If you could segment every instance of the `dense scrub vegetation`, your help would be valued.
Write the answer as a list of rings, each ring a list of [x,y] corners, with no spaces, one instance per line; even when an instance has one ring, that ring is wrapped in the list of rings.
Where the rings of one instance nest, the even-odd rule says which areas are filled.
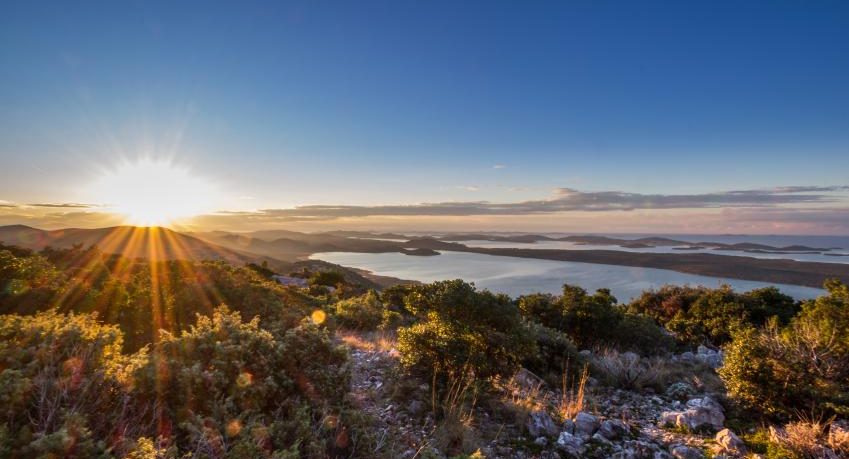
[[[798,306],[791,297],[783,294],[774,287],[762,288],[743,293],[734,292],[728,285],[715,289],[696,287],[666,286],[660,289],[644,292],[641,297],[630,303],[626,309],[630,312],[644,315],[653,319],[673,333],[680,342],[691,345],[707,344],[722,345],[730,342],[735,333],[746,327],[753,326],[759,327],[765,325],[768,319],[775,317],[780,323],[786,323],[798,312]]]
[[[838,281],[827,282],[828,295],[800,303],[770,287],[741,293],[728,288],[662,287],[623,305],[604,288],[593,293],[565,284],[561,295],[531,294],[514,299],[456,280],[367,291],[334,271],[302,271],[309,288],[286,288],[274,282],[268,266],[237,267],[221,262],[147,262],[103,254],[94,248],[46,249],[38,253],[3,245],[0,256],[0,457],[369,457],[375,445],[366,419],[348,399],[352,364],[332,333],[337,327],[362,333],[381,333],[393,340],[405,377],[431,388],[431,411],[444,423],[464,424],[458,413],[468,412],[467,391],[487,391],[524,369],[556,387],[563,381],[562,397],[567,398],[566,376],[588,371],[602,385],[664,394],[674,382],[689,381],[723,390],[735,411],[760,422],[797,421],[798,412],[824,419],[849,415],[849,289]],[[672,358],[701,345],[725,351],[725,364],[717,371],[697,362]]]
[[[445,382],[448,378],[458,377],[468,370],[481,378],[509,374],[517,369],[523,358],[533,352],[533,342],[526,328],[522,326],[518,310],[509,297],[485,291],[477,291],[472,285],[458,280],[411,287],[405,299],[406,309],[417,318],[417,322],[409,327],[401,328],[398,333],[398,346],[405,366],[438,382]]]
[[[785,419],[795,412],[813,413],[818,416],[849,415],[849,290],[846,285],[832,281],[825,284],[829,294],[803,303],[800,313],[783,326],[778,319],[770,320],[765,327],[746,329],[738,333],[728,347],[726,363],[719,371],[727,385],[729,394],[747,407]]]
[[[346,356],[315,317],[322,317],[319,300],[277,285],[250,268],[239,268],[218,262],[191,263],[181,262],[150,263],[105,255],[94,249],[77,248],[65,251],[47,250],[39,254],[0,249],[0,312],[0,356],[0,399],[3,405],[3,423],[0,427],[0,457],[180,457],[188,453],[196,457],[348,457],[365,447],[365,431],[356,427],[360,415],[351,410],[346,395],[350,374]]]

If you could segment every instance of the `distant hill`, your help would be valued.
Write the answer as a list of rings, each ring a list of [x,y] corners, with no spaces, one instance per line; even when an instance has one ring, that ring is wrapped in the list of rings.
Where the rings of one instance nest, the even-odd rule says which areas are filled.
[[[246,254],[165,228],[157,227],[144,227],[122,226],[93,229],[84,229],[76,228],[48,231],[22,225],[0,226],[0,242],[36,250],[40,250],[48,246],[56,248],[69,248],[79,244],[85,247],[96,246],[104,252],[118,254],[130,258],[145,258],[153,260],[224,260],[238,265],[257,260],[256,256]]]
[[[290,231],[277,230],[248,233],[225,233],[221,232],[191,233],[194,237],[237,251],[269,256],[286,261],[293,261],[306,258],[312,254],[320,252],[346,251],[353,252],[388,252],[399,251],[406,246],[403,242],[340,236],[332,233],[302,233]]]

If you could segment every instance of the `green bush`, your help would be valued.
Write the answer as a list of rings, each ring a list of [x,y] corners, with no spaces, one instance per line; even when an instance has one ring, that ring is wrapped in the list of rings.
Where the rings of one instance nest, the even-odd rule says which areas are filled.
[[[536,345],[535,351],[526,357],[522,365],[556,387],[561,383],[561,378],[567,370],[577,371],[580,367],[581,359],[574,344],[568,336],[557,330],[547,327],[536,322],[525,322],[529,333]]]
[[[326,439],[335,438],[344,424],[323,422],[329,418],[340,419],[343,399],[349,384],[345,353],[333,345],[326,333],[307,323],[291,330],[279,339],[259,327],[259,321],[242,322],[240,316],[225,309],[217,309],[211,317],[198,317],[197,324],[180,335],[165,335],[146,363],[133,370],[136,402],[151,409],[141,411],[155,416],[158,428],[171,432],[172,443],[181,451],[196,451],[212,456],[221,451],[240,451],[244,454],[268,454],[273,451],[312,457],[323,455],[328,447]]]
[[[777,417],[785,417],[791,412],[849,415],[849,351],[849,292],[846,285],[836,281],[828,281],[825,286],[829,294],[803,303],[801,312],[785,326],[781,326],[778,320],[774,319],[761,329],[750,328],[737,333],[726,351],[725,364],[719,371],[731,397],[746,407]]]
[[[517,301],[520,312],[527,320],[538,322],[544,326],[565,333],[579,348],[612,347],[625,351],[632,351],[647,354],[655,354],[667,351],[674,345],[674,340],[670,337],[650,318],[635,314],[627,313],[616,305],[616,300],[607,289],[600,289],[591,296],[582,288],[565,284],[563,288],[563,293],[560,297],[546,294],[538,294],[522,296]]]
[[[411,326],[398,329],[398,346],[402,364],[409,369],[441,382],[470,370],[480,379],[496,375],[508,375],[517,369],[521,361],[534,352],[533,341],[523,325],[517,308],[507,296],[494,294],[488,291],[477,291],[474,286],[459,280],[454,280],[413,287],[406,299],[406,306],[420,321]]]
[[[665,286],[658,290],[647,291],[628,305],[627,310],[632,313],[641,314],[653,319],[674,333],[677,339],[683,343],[692,346],[709,343],[719,346],[729,342],[737,331],[750,326],[763,326],[772,316],[785,325],[799,309],[794,300],[774,287],[761,288],[744,293],[734,292],[730,286],[725,285],[719,288]]]
[[[374,330],[378,328],[383,324],[384,318],[388,319],[391,317],[376,293],[374,291],[370,291],[362,296],[339,301],[335,305],[335,316],[340,325],[349,329],[368,330]]]
[[[30,316],[0,315],[0,416],[2,428],[0,451],[5,451],[4,457],[95,457],[106,452],[105,440],[116,434],[119,427],[125,425],[120,415],[126,406],[118,376],[126,359],[120,355],[121,333],[116,327],[98,324],[92,315],[61,315],[50,311]]]

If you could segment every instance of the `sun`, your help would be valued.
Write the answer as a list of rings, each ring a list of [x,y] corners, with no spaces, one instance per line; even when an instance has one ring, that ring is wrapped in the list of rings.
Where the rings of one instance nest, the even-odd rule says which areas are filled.
[[[199,215],[206,212],[212,211],[218,196],[217,189],[210,182],[192,174],[188,168],[176,165],[166,160],[141,159],[134,162],[126,162],[113,169],[106,171],[88,187],[89,194],[92,198],[105,203],[108,210],[123,216],[128,224],[143,226],[154,226],[167,225],[179,220]]]

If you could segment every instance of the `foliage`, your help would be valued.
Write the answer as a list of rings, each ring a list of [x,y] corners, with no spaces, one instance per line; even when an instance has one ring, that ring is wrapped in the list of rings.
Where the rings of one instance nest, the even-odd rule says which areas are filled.
[[[343,400],[348,384],[345,354],[331,343],[326,334],[306,323],[289,331],[278,339],[259,327],[259,321],[242,322],[239,315],[224,308],[215,311],[212,317],[199,316],[196,324],[179,336],[166,335],[151,354],[150,359],[133,373],[137,403],[152,407],[148,411],[160,427],[172,432],[173,443],[181,450],[195,449],[214,457],[221,450],[253,451],[257,454],[268,454],[274,450],[310,456],[320,456],[327,446],[326,439],[335,438],[341,425],[327,425],[321,421],[331,416],[338,419],[341,413],[326,402]]]
[[[310,285],[324,286],[329,287],[335,287],[346,282],[344,274],[338,271],[317,271],[309,278]]]
[[[350,375],[346,354],[334,344],[327,330],[307,319],[321,305],[316,299],[281,287],[250,267],[235,267],[222,262],[151,262],[122,258],[79,246],[68,249],[46,249],[39,254],[15,250],[0,250],[0,312],[21,312],[0,317],[0,456],[23,457],[199,457],[360,457],[369,441],[362,416],[351,409],[346,400]],[[264,318],[242,322],[242,316]]]
[[[538,294],[523,296],[518,299],[518,306],[522,314],[527,320],[539,322],[546,327],[563,332],[580,348],[605,347],[615,347],[621,350],[630,350],[647,354],[661,353],[669,349],[675,343],[651,319],[624,311],[616,305],[617,299],[606,289],[600,289],[591,296],[582,288],[565,284],[561,296]]]
[[[722,345],[731,341],[733,335],[740,329],[751,326],[763,326],[771,317],[775,317],[782,323],[787,323],[794,315],[798,309],[794,300],[774,287],[761,288],[744,293],[734,292],[728,285],[715,289],[695,287],[665,286],[658,290],[647,291],[628,305],[628,312],[646,315],[672,331],[681,342],[691,345],[710,343],[717,345]]]
[[[349,329],[366,330],[375,330],[378,328],[385,328],[396,324],[400,319],[400,315],[394,311],[390,311],[384,306],[376,292],[371,291],[361,296],[339,301],[335,304],[335,316],[340,325]]]
[[[825,286],[829,294],[804,303],[801,312],[784,327],[775,318],[762,329],[748,329],[737,334],[727,349],[725,364],[719,371],[728,388],[729,395],[745,406],[774,416],[783,417],[794,411],[822,414],[849,414],[849,352],[849,293],[847,286],[837,281],[828,281]]]
[[[196,314],[209,315],[217,305],[224,304],[248,317],[260,316],[266,318],[262,326],[289,328],[295,326],[315,309],[317,303],[310,297],[282,287],[248,267],[235,267],[223,262],[197,262],[173,261],[152,263],[103,254],[96,249],[45,249],[42,254],[19,257],[8,251],[0,251],[0,313],[14,313],[29,314],[54,308],[62,312],[96,312],[102,320],[119,326],[124,333],[125,350],[134,351],[155,340],[160,328],[177,334],[194,323]]]
[[[413,287],[406,299],[406,308],[418,317],[419,323],[398,330],[398,348],[401,354],[401,362],[408,368],[444,383],[451,375],[458,376],[468,369],[479,378],[510,374],[517,368],[520,362],[533,352],[533,342],[522,323],[518,310],[508,297],[478,290],[474,286],[459,280],[454,280]]]
[[[558,383],[560,378],[563,374],[577,369],[581,359],[574,344],[568,336],[557,330],[547,327],[536,322],[526,322],[526,326],[530,335],[536,344],[536,349],[523,360],[523,366],[551,383]]]
[[[120,413],[125,406],[117,376],[125,360],[120,354],[121,334],[117,327],[98,324],[91,315],[61,315],[54,312],[44,312],[32,316],[0,315],[0,404],[2,411],[3,444],[0,448],[16,456],[94,457],[104,452],[103,440],[116,433],[114,421],[100,414],[104,413]]]
[[[199,316],[196,324],[178,336],[166,333],[149,352],[146,348],[131,356],[121,354],[121,333],[116,326],[98,324],[92,315],[63,315],[50,311],[30,316],[0,315],[0,360],[4,365],[0,377],[0,399],[3,403],[0,450],[14,457],[111,457],[111,453],[133,457],[151,457],[152,452],[162,449],[161,456],[174,457],[190,452],[199,457],[255,457],[272,455],[298,457],[350,456],[363,446],[358,418],[344,401],[350,377],[345,352],[334,345],[327,333],[307,321],[279,336],[260,328],[258,319],[243,323],[239,314],[222,307],[215,310],[211,317]]]

